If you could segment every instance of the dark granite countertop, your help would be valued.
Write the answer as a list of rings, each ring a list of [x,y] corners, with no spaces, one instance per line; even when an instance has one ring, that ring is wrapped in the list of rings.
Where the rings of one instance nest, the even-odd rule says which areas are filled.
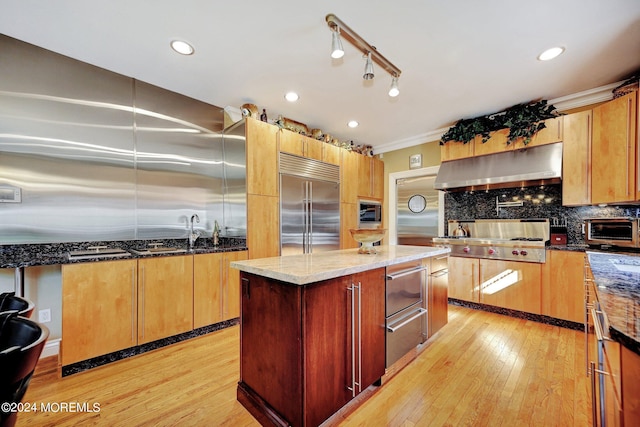
[[[640,355],[640,255],[586,251],[595,282],[598,301],[602,310],[607,316],[610,326],[610,335],[614,339]]]
[[[569,244],[567,245],[552,245],[546,246],[547,251],[548,250],[570,251],[581,252],[585,252],[589,247],[588,245],[580,244]]]
[[[161,243],[163,247],[187,248],[187,239],[156,239],[150,240],[116,241],[75,242],[65,243],[35,244],[26,244],[4,245],[0,246],[0,268],[12,268],[88,262],[144,258],[162,256],[171,256],[238,251],[247,250],[246,239],[221,237],[219,246],[213,246],[210,239],[198,239],[193,250],[179,253],[156,253],[149,255],[140,255],[128,252],[126,257],[112,257],[104,258],[100,257],[71,260],[67,257],[70,251],[85,250],[90,247],[103,246],[127,250],[147,248],[150,244]]]

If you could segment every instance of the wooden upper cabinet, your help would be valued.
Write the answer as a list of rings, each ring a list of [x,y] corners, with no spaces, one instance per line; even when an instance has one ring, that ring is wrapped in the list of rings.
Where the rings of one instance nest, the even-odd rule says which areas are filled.
[[[323,154],[323,161],[331,164],[340,165],[341,159],[341,152],[345,150],[339,147],[332,144],[325,144]]]
[[[592,179],[591,183],[592,200],[593,204],[636,201],[639,197],[635,186],[636,165],[637,97],[637,91],[598,106],[593,109],[592,152],[591,163]]]
[[[518,149],[554,143],[563,141],[563,126],[564,116],[552,118],[544,121],[545,127],[532,136],[531,141],[525,146],[522,139],[518,139],[509,146],[514,149]]]
[[[340,173],[341,193],[341,202],[346,203],[351,203],[356,204],[358,200],[359,172],[360,160],[361,155],[357,153],[345,150],[342,150],[341,157]]]
[[[470,157],[474,156],[474,141],[464,144],[461,142],[453,141],[449,141],[442,145],[441,146],[441,162],[452,160]]]
[[[357,228],[359,219],[359,204],[355,203],[340,203],[340,249],[359,248],[359,243],[354,240],[349,230]]]
[[[278,196],[278,150],[276,134],[278,129],[277,127],[254,119],[247,119],[246,122],[247,167],[246,171],[247,177],[247,193],[271,196]]]
[[[563,154],[562,177],[562,202],[564,206],[591,205],[591,137],[593,116],[591,110],[588,110],[568,115],[563,117]]]
[[[473,142],[474,156],[477,156],[491,154],[502,152],[512,149],[512,145],[507,145],[509,130],[507,129],[502,129],[491,133],[490,138],[484,143],[482,143],[482,137],[477,135]]]
[[[358,154],[359,158],[358,163],[358,197],[370,198],[382,200],[384,196],[384,163],[380,160],[378,158],[365,156]]]
[[[563,141],[563,116],[545,120],[545,128],[536,133],[531,140],[526,146],[521,138],[510,144],[507,144],[509,133],[509,129],[502,129],[491,133],[490,138],[483,144],[481,136],[476,136],[473,141],[467,144],[463,144],[459,142],[450,141],[444,144],[441,148],[441,161],[445,161],[489,154],[493,154],[515,149],[519,149]]]
[[[324,142],[284,129],[278,131],[279,147],[280,151],[300,156],[322,161],[323,160]]]

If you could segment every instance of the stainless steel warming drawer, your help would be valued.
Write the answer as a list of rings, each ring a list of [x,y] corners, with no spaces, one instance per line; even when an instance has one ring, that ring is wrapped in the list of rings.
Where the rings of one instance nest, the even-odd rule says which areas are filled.
[[[423,266],[421,260],[410,262],[387,267],[386,286],[386,367],[390,366],[418,345],[423,342],[423,336],[424,319],[427,312],[423,303],[426,297],[424,293],[426,281],[427,267]]]

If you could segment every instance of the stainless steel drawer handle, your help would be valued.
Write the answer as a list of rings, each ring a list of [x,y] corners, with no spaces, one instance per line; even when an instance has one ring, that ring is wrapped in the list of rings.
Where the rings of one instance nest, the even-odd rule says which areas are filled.
[[[426,314],[427,310],[423,308],[418,308],[415,314],[407,319],[408,318],[405,318],[401,319],[401,323],[393,326],[389,325],[387,327],[387,331],[393,333],[414,320]]]
[[[431,276],[437,278],[448,274],[448,269],[447,269],[434,273],[432,273]]]
[[[404,270],[397,273],[389,274],[385,277],[389,280],[392,280],[409,275],[417,273],[422,271],[426,271],[428,267],[419,267],[414,269]]]

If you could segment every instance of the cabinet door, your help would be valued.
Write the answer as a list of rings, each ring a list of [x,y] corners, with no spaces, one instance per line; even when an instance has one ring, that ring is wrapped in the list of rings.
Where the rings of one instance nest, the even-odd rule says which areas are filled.
[[[193,316],[194,328],[197,328],[217,323],[222,320],[222,273],[223,253],[215,253],[213,254],[200,254],[194,255],[194,281]]]
[[[480,259],[480,303],[517,310],[537,314],[541,314],[541,264],[533,263],[492,260]]]
[[[369,198],[373,197],[372,192],[373,166],[372,163],[372,159],[366,156],[360,154],[356,154],[359,156],[358,163],[358,196],[362,197]]]
[[[359,243],[354,240],[349,230],[354,229],[358,227],[359,213],[359,205],[355,203],[341,203],[340,220],[340,249],[359,248]]]
[[[507,145],[507,142],[509,133],[509,129],[502,129],[491,133],[490,137],[484,144],[481,137],[477,136],[474,141],[474,156],[484,155],[498,153],[513,149],[513,145]]]
[[[554,250],[548,250],[546,262],[543,266],[542,287],[542,314],[552,317],[580,323],[584,323],[584,301],[583,297],[584,287],[583,279],[584,261],[584,253]]]
[[[321,161],[323,160],[323,156],[324,150],[326,144],[323,142],[310,137],[302,136],[304,143],[304,155],[309,158]]]
[[[372,197],[376,199],[382,200],[384,197],[384,162],[377,158],[371,158],[372,166]]]
[[[478,294],[477,290],[479,275],[479,259],[456,257],[449,257],[448,262],[448,297],[466,301],[478,302]]]
[[[544,121],[545,127],[533,135],[529,143],[525,145],[521,137],[512,144],[512,149],[519,149],[549,144],[563,141],[563,122],[564,116],[548,119]]]
[[[448,274],[447,263],[448,255],[444,255],[423,260],[423,265],[430,265],[429,273],[428,306],[428,315],[429,319],[428,326],[428,337],[432,336],[448,323]]]
[[[240,279],[239,270],[231,268],[229,264],[235,261],[239,261],[248,259],[248,251],[238,251],[236,252],[228,252],[224,254],[223,269],[223,287],[224,291],[223,296],[224,299],[223,306],[222,320],[226,320],[238,318],[240,314]]]
[[[341,148],[332,144],[324,143],[323,156],[322,160],[325,162],[337,165],[340,165],[341,155]]]
[[[386,357],[385,340],[386,335],[385,326],[385,268],[379,268],[354,275],[353,282],[359,286],[361,302],[359,306],[361,310],[358,318],[360,322],[359,330],[361,334],[360,338],[361,352],[359,359],[361,365],[359,369],[361,373],[361,385],[359,389],[363,390],[381,378],[385,372]]]
[[[257,120],[249,119],[246,122],[247,166],[246,170],[247,178],[247,194],[253,194],[273,196],[278,196],[278,172],[277,167],[278,161],[277,140],[276,135],[278,127]]]
[[[279,197],[253,195],[249,194],[247,197],[247,245],[252,259],[277,256],[280,256],[280,226],[279,205],[280,201]]]
[[[136,292],[137,260],[123,260],[63,265],[62,270],[62,365],[66,365],[137,345],[136,332]]]
[[[306,412],[306,425],[318,425],[346,404],[352,397],[352,392],[348,389],[352,381],[352,322],[351,293],[348,289],[351,285],[350,276],[336,278],[305,287],[303,312],[304,342],[305,389],[304,393]]]
[[[193,256],[172,256],[170,257],[158,257],[139,260],[138,313],[138,343],[142,344],[188,331],[193,328]]]
[[[592,110],[566,115],[563,121],[563,154],[562,177],[562,205],[569,206],[589,205],[591,201],[591,145],[592,119]]]
[[[629,426],[635,425],[640,418],[640,383],[637,378],[640,378],[640,356],[636,353],[623,345],[620,347],[622,380],[621,386],[623,403],[624,425]]]
[[[341,181],[340,183],[341,187],[341,202],[357,204],[358,200],[358,188],[360,159],[361,155],[357,153],[345,150],[342,150],[341,157],[340,177]]]
[[[303,136],[299,134],[285,129],[278,130],[279,151],[301,156],[305,155],[305,145],[304,141]]]
[[[474,154],[474,141],[470,141],[469,143],[465,144],[461,142],[455,141],[449,141],[442,145],[441,146],[441,162],[458,159],[472,157]]]
[[[636,200],[635,171],[636,141],[635,142],[636,122],[637,91],[627,95],[600,105],[593,109],[592,154],[592,204],[623,202]]]

